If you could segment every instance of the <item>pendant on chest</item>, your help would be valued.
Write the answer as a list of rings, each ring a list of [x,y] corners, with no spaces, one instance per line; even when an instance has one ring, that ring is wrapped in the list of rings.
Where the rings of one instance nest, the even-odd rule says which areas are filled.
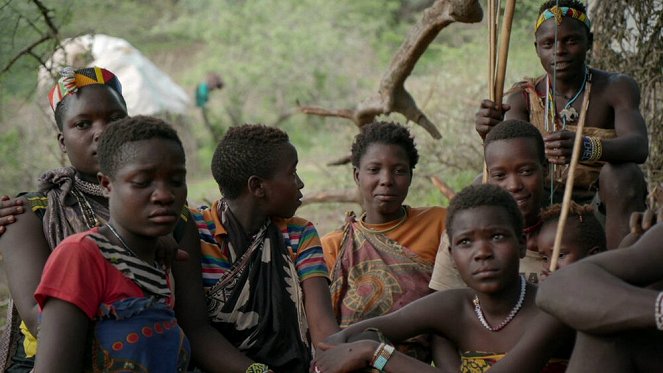
[[[568,108],[564,108],[560,113],[560,117],[564,123],[569,123],[574,122],[578,119],[579,115],[575,108],[574,107],[570,107]]]

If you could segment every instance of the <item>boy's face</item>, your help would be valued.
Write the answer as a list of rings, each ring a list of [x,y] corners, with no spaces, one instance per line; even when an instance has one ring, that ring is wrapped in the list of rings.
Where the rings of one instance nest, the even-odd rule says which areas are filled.
[[[70,162],[81,174],[96,177],[99,168],[96,154],[99,136],[110,122],[126,117],[127,113],[116,92],[107,86],[99,85],[91,85],[82,88],[75,94],[68,95],[61,104],[66,105],[62,118],[62,133],[58,134],[58,141],[63,152],[67,153]]]
[[[276,171],[272,177],[264,180],[263,185],[265,189],[265,197],[268,204],[266,212],[267,216],[274,216],[284,218],[292,217],[301,203],[302,194],[301,190],[304,186],[304,184],[297,174],[297,169],[298,159],[297,152],[293,145],[288,143],[281,146],[277,154],[274,155],[277,160]]]
[[[401,146],[393,144],[371,143],[359,161],[359,167],[354,169],[354,178],[360,190],[364,206],[369,218],[383,222],[394,220],[400,217],[402,204],[407,196],[412,177],[410,162],[406,152]]]
[[[574,76],[579,72],[584,70],[586,55],[590,47],[589,35],[585,26],[581,21],[568,17],[563,17],[560,25],[556,25],[554,18],[548,20],[543,23],[535,33],[535,45],[537,54],[545,71],[550,75],[555,74],[557,78],[563,79],[568,75]],[[557,45],[555,48],[555,33],[557,31]],[[555,52],[556,54],[556,66],[555,63]]]
[[[530,138],[514,138],[505,140],[499,140],[491,142],[485,147],[485,160],[488,173],[488,183],[499,186],[509,192],[516,201],[525,221],[526,227],[537,222],[544,195],[544,175],[545,169],[538,157],[536,141]]]
[[[173,230],[179,218],[186,199],[187,193],[185,160],[183,151],[174,141],[163,139],[152,139],[126,143],[120,151],[125,152],[126,162],[120,165],[112,179],[104,175],[99,176],[101,184],[108,193],[111,218],[114,224],[121,226],[123,230],[141,236],[156,237],[168,234]]]
[[[478,292],[489,293],[500,291],[512,281],[518,281],[519,265],[519,259],[525,255],[524,238],[520,232],[516,233],[513,227],[512,220],[505,208],[494,206],[481,206],[465,210],[458,211],[453,218],[451,231],[453,235],[450,239],[450,250],[455,263],[464,282],[470,287]]]
[[[582,233],[578,231],[576,224],[567,221],[561,243],[559,256],[556,269],[562,268],[586,256],[586,252],[573,238]],[[537,237],[537,246],[544,259],[544,272],[549,269],[550,258],[552,257],[554,242],[558,223],[555,221],[550,221],[542,226]]]

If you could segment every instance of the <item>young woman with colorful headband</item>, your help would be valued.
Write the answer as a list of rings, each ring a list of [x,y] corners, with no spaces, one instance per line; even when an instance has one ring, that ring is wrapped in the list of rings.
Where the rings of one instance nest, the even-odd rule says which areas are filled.
[[[38,192],[24,194],[20,199],[33,212],[15,216],[16,221],[0,238],[0,250],[8,279],[10,293],[20,318],[20,338],[12,340],[9,347],[10,359],[7,370],[15,372],[27,372],[32,369],[37,345],[35,337],[37,333],[38,305],[33,295],[40,280],[45,263],[53,249],[66,237],[103,224],[109,219],[108,201],[97,181],[99,166],[96,155],[99,136],[110,122],[127,117],[127,109],[118,78],[111,71],[98,67],[75,70],[71,68],[63,69],[61,77],[49,93],[49,101],[53,110],[58,130],[57,138],[62,151],[67,154],[71,166],[50,170],[40,176]]]

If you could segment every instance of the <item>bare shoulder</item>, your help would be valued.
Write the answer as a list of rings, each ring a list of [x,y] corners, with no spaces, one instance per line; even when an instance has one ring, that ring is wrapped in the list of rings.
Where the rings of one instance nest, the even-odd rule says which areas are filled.
[[[462,288],[458,289],[452,289],[437,291],[421,299],[427,299],[427,302],[423,306],[431,309],[440,314],[454,314],[458,315],[466,304],[470,304],[473,297],[472,291],[468,288]]]
[[[608,98],[622,99],[622,98],[639,100],[639,88],[637,82],[630,76],[626,74],[615,72],[611,72],[595,69],[591,69],[592,73],[592,84],[595,90],[601,92]]]
[[[35,213],[31,207],[33,203],[29,198],[23,196],[18,198],[18,200],[22,200],[25,206],[31,210],[16,216],[16,222],[9,226],[4,234],[0,236],[0,249],[6,256],[6,251],[20,252],[20,250],[1,250],[4,248],[18,246],[31,246],[32,242],[36,241],[41,244],[46,242],[42,232],[42,221],[39,216]]]

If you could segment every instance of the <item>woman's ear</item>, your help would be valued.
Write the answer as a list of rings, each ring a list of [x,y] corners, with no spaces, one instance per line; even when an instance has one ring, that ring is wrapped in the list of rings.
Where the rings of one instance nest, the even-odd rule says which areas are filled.
[[[111,181],[109,177],[98,171],[97,176],[100,186],[101,186],[104,197],[108,198],[110,194],[112,188],[111,183]]]
[[[359,171],[358,167],[353,167],[353,177],[356,184],[359,185]]]
[[[266,194],[264,186],[264,179],[255,175],[251,175],[247,181],[247,186],[249,193],[253,195],[258,198],[263,198]]]
[[[59,145],[62,152],[66,154],[67,152],[67,150],[64,143],[64,138],[62,132],[58,132],[57,136],[57,140]]]
[[[587,252],[587,256],[590,256],[598,253],[602,251],[600,247],[598,246],[594,246]]]

